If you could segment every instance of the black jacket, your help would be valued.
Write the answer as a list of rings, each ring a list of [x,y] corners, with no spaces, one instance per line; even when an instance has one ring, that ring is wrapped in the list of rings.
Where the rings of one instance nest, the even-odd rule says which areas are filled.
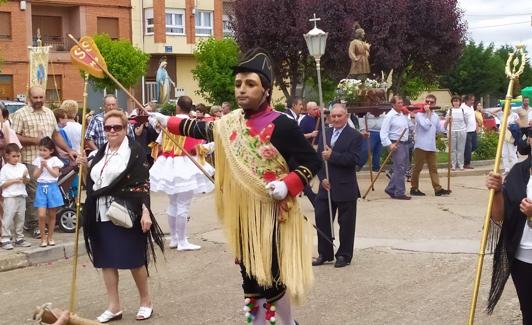
[[[356,177],[356,168],[359,158],[358,154],[363,140],[362,135],[356,130],[346,125],[332,148],[332,154],[328,161],[329,171],[329,181],[331,185],[331,199],[338,202],[355,200],[360,197],[359,189]],[[326,141],[328,146],[331,147],[330,143],[333,131],[333,127],[326,129]],[[320,185],[318,195],[318,199],[327,199],[327,191]],[[320,181],[326,178],[325,169],[323,166],[318,174]],[[320,159],[323,149],[323,142],[319,138],[318,148],[318,152]]]

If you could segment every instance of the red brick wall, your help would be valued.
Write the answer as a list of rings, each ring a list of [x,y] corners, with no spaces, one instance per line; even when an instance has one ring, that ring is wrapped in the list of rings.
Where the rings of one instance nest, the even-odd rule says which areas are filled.
[[[19,10],[19,2],[10,1],[6,4],[0,6],[0,11],[11,13],[11,40],[0,40],[0,54],[6,63],[11,61],[20,62],[28,62],[27,47],[27,29],[26,18],[27,12]],[[4,64],[5,67],[8,64]]]
[[[222,39],[223,37],[223,0],[214,0],[214,10],[213,19],[214,37],[217,39]]]
[[[194,0],[186,0],[185,19],[186,38],[188,44],[194,44],[195,42],[195,17],[193,14],[194,4]]]
[[[119,19],[119,38],[124,39],[131,40],[131,16],[130,9],[124,8],[117,8],[95,7],[86,7],[86,30],[88,35],[92,35],[97,33],[97,17],[115,17]]]
[[[153,0],[154,27],[154,39],[155,43],[166,43],[166,29],[165,6],[165,0]]]

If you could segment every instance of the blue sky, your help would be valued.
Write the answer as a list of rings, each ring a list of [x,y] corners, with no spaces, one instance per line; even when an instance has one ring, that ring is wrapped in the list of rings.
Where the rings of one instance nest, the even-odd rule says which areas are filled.
[[[468,37],[477,42],[483,41],[486,45],[492,42],[498,45],[507,44],[514,45],[518,43],[524,43],[527,47],[528,52],[532,54],[532,0],[459,0],[459,5],[464,11],[464,18],[468,26]]]

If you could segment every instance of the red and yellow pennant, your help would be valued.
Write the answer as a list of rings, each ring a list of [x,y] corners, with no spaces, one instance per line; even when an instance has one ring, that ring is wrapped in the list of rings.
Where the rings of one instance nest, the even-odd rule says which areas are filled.
[[[104,78],[107,67],[105,61],[100,52],[96,44],[92,38],[88,36],[85,36],[80,39],[78,43],[71,48],[70,53],[72,59],[75,64],[82,70],[86,72],[92,76],[98,78]]]

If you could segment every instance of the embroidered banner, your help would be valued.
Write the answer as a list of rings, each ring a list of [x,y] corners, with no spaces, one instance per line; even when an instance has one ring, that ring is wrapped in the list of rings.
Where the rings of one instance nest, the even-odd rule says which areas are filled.
[[[35,86],[39,86],[46,90],[47,77],[48,73],[48,66],[49,54],[50,46],[39,46],[35,47],[29,47],[29,86],[31,87]]]

